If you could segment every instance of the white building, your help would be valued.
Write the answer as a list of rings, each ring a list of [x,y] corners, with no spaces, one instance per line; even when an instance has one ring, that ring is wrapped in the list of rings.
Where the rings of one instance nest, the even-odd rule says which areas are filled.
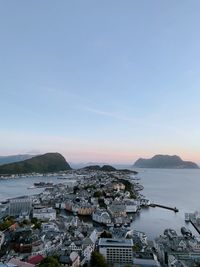
[[[92,219],[93,221],[107,225],[107,224],[111,224],[111,218],[108,212],[103,210],[97,209],[99,210],[95,210],[92,214]]]
[[[104,256],[108,263],[133,263],[133,240],[131,239],[122,239],[100,238],[99,243],[99,252]]]
[[[59,232],[59,230],[58,226],[54,223],[42,223],[42,230],[45,232],[51,231],[55,231]]]
[[[22,197],[20,197],[12,199],[9,200],[9,206],[8,204],[9,214],[11,216],[19,216],[24,213],[29,214],[32,208],[32,201],[30,197],[24,196]]]
[[[139,207],[138,203],[137,202],[137,201],[129,199],[126,199],[124,202],[124,203],[126,207],[126,212],[129,213],[133,213],[137,212],[137,211]]]
[[[86,263],[90,262],[91,258],[91,255],[94,249],[89,246],[87,246],[83,251],[83,255],[85,259],[85,263]]]
[[[38,219],[41,220],[45,221],[48,220],[56,220],[56,210],[51,207],[49,208],[42,208],[34,209],[33,212],[33,217]]]

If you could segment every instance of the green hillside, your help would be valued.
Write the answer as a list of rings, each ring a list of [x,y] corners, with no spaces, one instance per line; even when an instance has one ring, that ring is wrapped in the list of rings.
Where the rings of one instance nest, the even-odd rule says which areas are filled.
[[[6,174],[22,174],[35,172],[40,173],[57,172],[71,169],[70,165],[67,163],[65,159],[61,154],[57,153],[46,153],[46,154],[38,156],[32,157],[34,158],[29,159],[19,162],[7,164],[0,166],[0,175]]]

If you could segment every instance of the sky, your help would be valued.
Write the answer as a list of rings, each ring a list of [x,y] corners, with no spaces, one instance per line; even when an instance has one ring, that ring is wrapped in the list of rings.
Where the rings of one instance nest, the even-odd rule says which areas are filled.
[[[0,1],[0,155],[6,155],[30,153],[34,154],[50,152],[61,152],[69,162],[89,162],[132,163],[139,157],[150,157],[156,154],[176,154],[187,160],[200,161],[200,30],[200,0],[151,1],[141,0],[92,0],[58,1],[46,0],[40,1],[30,0]]]

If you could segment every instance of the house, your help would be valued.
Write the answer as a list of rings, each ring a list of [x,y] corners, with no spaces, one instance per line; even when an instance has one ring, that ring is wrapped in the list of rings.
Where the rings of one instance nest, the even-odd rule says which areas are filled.
[[[72,241],[70,245],[68,246],[68,250],[73,251],[82,251],[82,242],[78,240],[76,241]]]
[[[72,252],[68,255],[61,255],[59,259],[59,261],[63,266],[68,267],[79,267],[80,265],[80,258],[78,254],[79,253],[73,252]]]
[[[53,223],[42,223],[42,229],[44,232],[49,231],[57,231],[58,233],[59,229],[58,227],[55,223],[51,222]]]
[[[86,247],[83,251],[83,253],[84,259],[86,263],[90,262],[91,256],[92,253],[94,249],[92,249],[92,248],[88,246],[89,247]]]

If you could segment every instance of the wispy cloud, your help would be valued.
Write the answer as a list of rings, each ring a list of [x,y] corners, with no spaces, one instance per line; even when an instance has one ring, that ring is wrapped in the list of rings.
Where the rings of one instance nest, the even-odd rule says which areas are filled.
[[[93,108],[84,106],[82,107],[81,108],[81,109],[89,112],[101,115],[108,117],[112,117],[112,118],[124,121],[134,122],[135,124],[136,120],[133,118],[132,118],[120,115],[120,114],[113,112],[106,111]]]
[[[48,94],[62,98],[62,99],[65,98],[69,99],[71,101],[78,101],[82,103],[93,104],[95,103],[90,99],[88,97],[84,96],[79,93],[75,93],[73,89],[67,88],[62,88],[64,89],[59,88],[55,88],[46,86],[43,86],[39,88],[44,92]]]
[[[187,129],[182,130],[180,127],[180,129],[175,125],[171,124],[167,124],[165,120],[158,114],[149,114],[149,117],[144,120],[146,121],[139,119],[141,118],[125,116],[118,113],[94,108],[87,106],[81,106],[83,107],[78,107],[80,108],[84,111],[85,111],[97,114],[101,116],[109,117],[118,120],[134,124],[135,127],[141,127],[144,129],[157,129],[160,131],[165,131],[174,136],[178,136],[184,139],[184,140],[187,139]]]

